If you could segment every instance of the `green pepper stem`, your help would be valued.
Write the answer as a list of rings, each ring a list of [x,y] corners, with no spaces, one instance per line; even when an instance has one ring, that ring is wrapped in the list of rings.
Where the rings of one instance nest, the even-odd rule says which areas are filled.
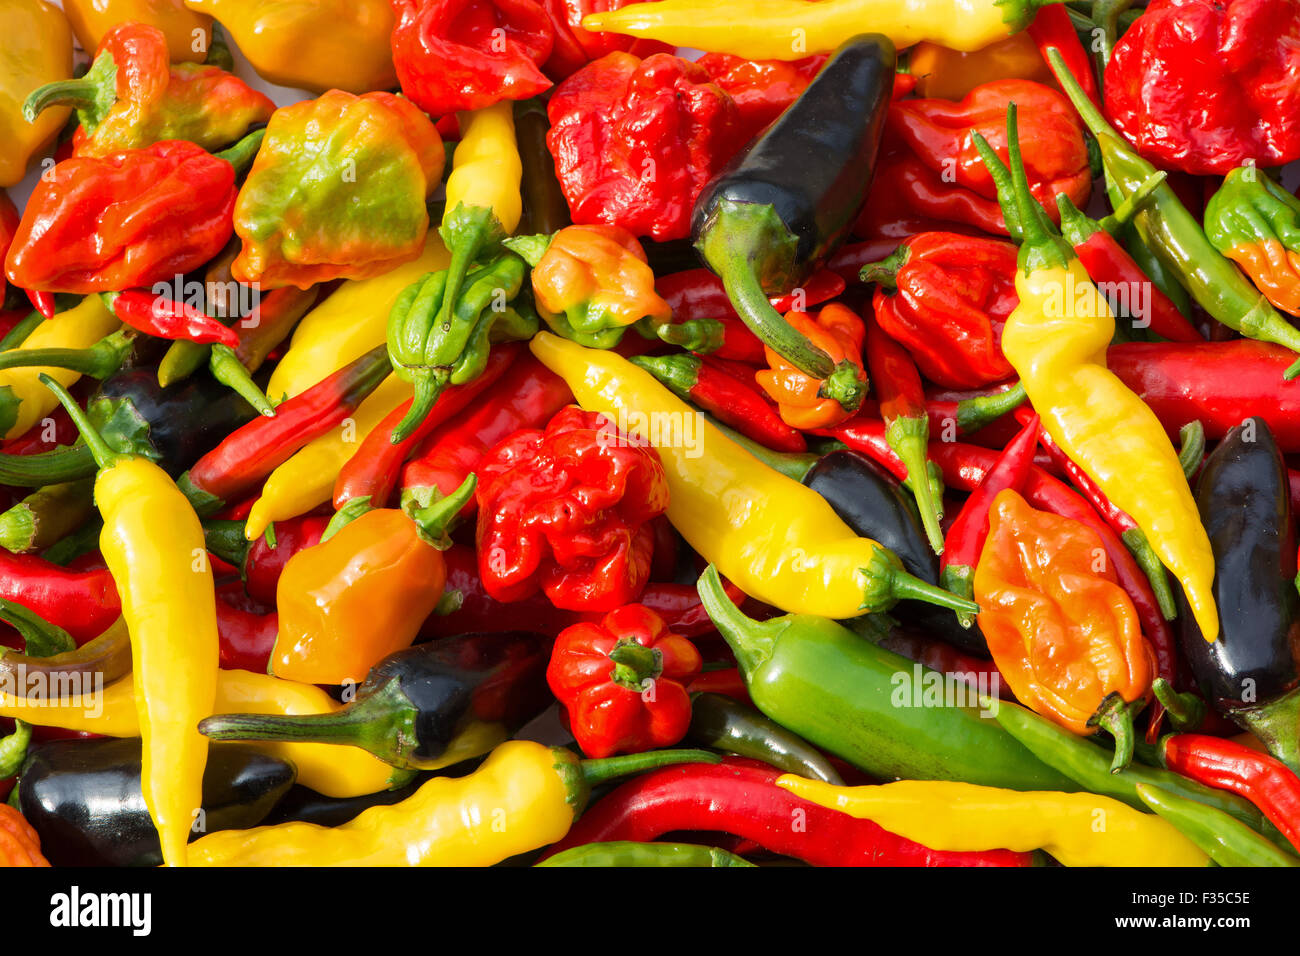
[[[1125,769],[1132,761],[1135,738],[1133,723],[1135,716],[1142,710],[1146,703],[1146,698],[1139,698],[1132,702],[1125,702],[1119,692],[1112,692],[1106,696],[1088,722],[1089,726],[1096,726],[1107,730],[1114,738],[1115,750],[1109,771],[1114,775]]]
[[[447,383],[444,376],[430,370],[416,368],[412,372],[413,397],[408,412],[394,428],[390,434],[390,443],[398,444],[409,438],[412,433],[416,431],[433,408]]]
[[[896,279],[897,274],[906,264],[910,257],[910,249],[904,242],[890,255],[878,261],[864,265],[859,272],[859,280],[864,283],[877,283],[882,290],[891,293],[897,290]]]
[[[1272,843],[1223,811],[1180,796],[1148,783],[1138,783],[1135,787],[1138,796],[1147,807],[1168,822],[1220,866],[1260,866],[1291,867],[1300,866],[1300,859]]]
[[[516,236],[503,240],[503,244],[526,261],[530,267],[536,267],[549,247],[554,236],[547,234],[537,234],[539,235]]]
[[[1144,179],[1134,191],[1124,198],[1111,214],[1100,221],[1100,228],[1113,235],[1124,225],[1131,221],[1134,215],[1152,203],[1156,198],[1156,191],[1167,180],[1167,172],[1159,170]]]
[[[27,122],[33,123],[44,110],[53,106],[63,105],[78,109],[85,109],[99,106],[102,95],[101,83],[88,74],[84,77],[51,82],[39,87],[31,92],[25,101],[22,108],[23,115]]]
[[[227,345],[218,343],[211,346],[209,358],[209,369],[216,380],[230,388],[244,399],[260,414],[267,417],[274,417],[276,412],[272,404],[262,390],[253,380],[249,371],[239,359],[234,350]]]
[[[722,275],[725,290],[742,319],[761,340],[801,371],[817,379],[827,379],[835,370],[835,364],[829,355],[792,327],[772,306],[749,261],[725,269]]]
[[[114,451],[95,428],[81,408],[62,385],[45,373],[40,373],[39,379],[56,397],[68,413],[85,443],[90,449],[96,463],[100,469],[108,469],[120,462],[131,459],[136,456]]]
[[[662,323],[654,327],[654,335],[665,343],[678,346],[692,352],[706,354],[714,352],[721,348],[725,339],[725,325],[718,319],[695,319],[680,323]]]
[[[748,617],[731,601],[724,588],[717,568],[710,563],[697,582],[697,589],[706,612],[734,653],[743,676],[748,679],[775,651],[776,635],[770,622],[758,622]]]
[[[1011,173],[1016,210],[1023,236],[1019,265],[1026,273],[1045,268],[1067,266],[1073,256],[1072,250],[1054,234],[1053,228],[1041,206],[1031,193],[1023,161],[1018,132],[1018,115],[1016,103],[1008,104],[1007,113],[1008,166]]]
[[[964,600],[970,600],[973,596],[973,580],[974,568],[964,565],[949,564],[944,567],[941,573],[940,582],[941,587],[948,593],[952,593]],[[969,611],[958,611],[957,615],[960,625],[964,628],[969,628],[974,624],[975,614]]]
[[[1189,482],[1200,467],[1205,455],[1206,439],[1204,428],[1200,420],[1195,420],[1182,426],[1179,433],[1180,447],[1178,454],[1179,461],[1185,475]]]
[[[19,346],[46,318],[39,311],[33,310],[8,331],[0,340],[0,353],[6,352]]]
[[[348,524],[365,514],[374,509],[370,495],[350,498],[331,518],[319,539],[319,543],[323,543],[332,537]],[[268,532],[272,529],[274,525],[269,525]]]
[[[205,519],[202,524],[206,550],[237,568],[242,570],[252,543],[245,538],[245,525],[244,521],[230,520]]]
[[[1121,539],[1149,581],[1163,617],[1167,620],[1174,620],[1177,614],[1177,607],[1165,567],[1156,554],[1144,532],[1139,528],[1135,527],[1122,532]]]
[[[1024,240],[1024,231],[1021,224],[1013,178],[1008,167],[995,152],[982,134],[975,130],[972,137],[977,149],[986,168],[994,182],[998,201],[1008,233],[1013,241],[1020,242]]]
[[[662,652],[655,648],[645,646],[632,639],[623,639],[607,654],[615,666],[611,673],[611,679],[622,687],[639,692],[643,689],[646,681],[653,681],[661,675],[663,669]]]
[[[476,487],[477,477],[471,472],[458,488],[445,497],[439,499],[422,508],[409,510],[407,515],[416,523],[422,537],[432,546],[442,551],[450,546],[449,531],[461,511],[473,495]]]
[[[1159,703],[1165,710],[1175,731],[1182,733],[1194,732],[1202,726],[1207,712],[1206,703],[1193,693],[1179,693],[1164,677],[1157,677],[1152,684],[1153,693]]]
[[[937,554],[942,554],[944,547],[944,538],[940,523],[943,513],[942,493],[937,497],[929,477],[927,449],[929,436],[929,421],[925,413],[915,417],[899,416],[888,423],[886,430],[886,441],[905,465],[925,533],[931,548]]]
[[[820,455],[813,453],[785,453],[774,451],[726,426],[707,413],[702,413],[707,421],[727,438],[747,451],[762,463],[799,483],[820,459]]]
[[[957,404],[957,428],[963,434],[969,434],[974,432],[1020,407],[1028,400],[1022,382],[1016,381],[1009,389],[960,400]]]
[[[1300,688],[1296,688],[1268,703],[1253,707],[1233,710],[1228,714],[1232,719],[1259,738],[1271,755],[1284,763],[1294,772],[1300,775]]]
[[[414,718],[414,706],[401,693],[396,681],[389,680],[377,695],[361,696],[333,713],[289,715],[224,714],[206,718],[198,724],[198,731],[212,740],[225,741],[257,740],[306,742],[356,746],[395,766],[402,764],[397,743],[402,737],[404,728]]]
[[[690,355],[664,355],[662,356],[635,356],[629,360],[648,372],[680,397],[688,398],[691,390],[696,387],[702,363],[698,357]]]
[[[1059,50],[1052,46],[1045,49],[1045,56],[1058,82],[1085,124],[1094,135],[1099,137],[1104,134],[1119,137],[1116,132],[1088,97],[1066,64]]]
[[[237,176],[242,174],[252,163],[260,148],[266,133],[266,129],[258,129],[248,134],[231,146],[224,150],[213,154],[214,157],[229,162],[234,168]]]
[[[675,749],[654,751],[596,759],[586,759],[578,761],[577,766],[584,784],[591,787],[612,779],[679,764],[688,763],[718,764],[722,759],[719,755],[708,751],[691,749]]]

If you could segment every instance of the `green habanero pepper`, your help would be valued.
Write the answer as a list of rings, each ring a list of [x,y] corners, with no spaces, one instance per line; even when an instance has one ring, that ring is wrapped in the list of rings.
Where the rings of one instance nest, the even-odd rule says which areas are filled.
[[[1249,165],[1232,170],[1206,205],[1205,228],[1207,236],[1218,251],[1238,264],[1250,277],[1261,292],[1277,307],[1293,315],[1300,315],[1300,201],[1261,170]]]

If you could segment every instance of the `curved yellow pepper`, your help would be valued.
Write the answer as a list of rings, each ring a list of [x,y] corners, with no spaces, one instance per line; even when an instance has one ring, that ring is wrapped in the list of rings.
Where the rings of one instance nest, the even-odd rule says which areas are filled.
[[[23,179],[31,159],[52,143],[71,113],[67,106],[47,109],[31,124],[24,118],[22,108],[27,96],[40,85],[72,78],[73,63],[72,31],[64,14],[59,8],[42,0],[0,0],[0,33],[4,38],[0,48],[0,155],[0,188],[12,187]]]
[[[320,92],[338,88],[356,94],[397,87],[390,42],[394,19],[389,0],[184,0],[187,8],[214,16],[229,33],[258,74],[272,83]]]
[[[1020,303],[1006,321],[1002,341],[1003,353],[1019,375],[1027,395],[1045,430],[1070,458],[1092,478],[1115,506],[1131,515],[1165,565],[1179,579],[1206,641],[1216,640],[1219,619],[1211,589],[1215,560],[1196,505],[1176,453],[1163,427],[1148,406],[1106,367],[1106,351],[1115,329],[1113,313],[1077,258],[1070,257],[1068,265],[1019,270],[1015,281]]]
[[[422,785],[414,794],[398,804],[370,808],[348,823],[332,828],[299,822],[205,835],[191,846],[191,861],[199,866],[490,866],[510,857],[554,843],[566,835],[576,815],[571,782],[566,772],[576,761],[562,759],[556,750],[533,742],[509,741],[496,748],[478,771],[461,778],[435,778]]]
[[[39,324],[27,337],[20,347],[25,349],[54,348],[84,349],[119,328],[120,323],[104,306],[97,294],[86,297],[75,307]],[[0,388],[9,387],[19,403],[15,422],[3,436],[6,440],[23,434],[58,406],[58,398],[40,382],[40,374],[46,374],[65,387],[69,387],[81,377],[78,373],[63,369],[33,367],[0,371]]]
[[[445,269],[449,258],[446,248],[435,232],[429,231],[421,256],[382,275],[367,279],[345,281],[319,305],[308,313],[296,327],[289,348],[277,365],[267,385],[266,394],[275,401],[294,397],[385,341],[389,314],[400,293],[408,286],[428,273]]]
[[[819,53],[828,53],[853,36],[867,31],[886,34],[900,50],[925,39],[956,51],[973,52],[1024,28],[1039,5],[1060,0],[821,0],[815,3],[799,0],[659,0],[586,15],[580,25],[590,32],[612,32],[756,60],[792,60]]]
[[[170,57],[173,62],[205,62],[211,44],[212,17],[186,8],[183,0],[63,0],[63,9],[83,50],[93,55],[106,33],[119,23],[129,21],[148,24],[157,28],[165,35]]]
[[[1026,852],[1042,848],[1065,866],[1209,866],[1209,857],[1163,818],[1141,812],[1111,798],[1090,793],[1022,792],[949,781],[900,781],[883,785],[841,787],[785,773],[777,779],[777,785],[810,802],[874,822],[890,832],[940,851],[977,851],[1001,849]]]
[[[346,423],[313,440],[272,472],[264,484],[261,495],[252,507],[245,524],[245,536],[251,541],[261,536],[272,522],[286,520],[305,513],[332,499],[334,486],[340,471],[364,440],[390,413],[413,395],[412,385],[390,374],[356,410],[350,424]]]
[[[484,207],[491,210],[506,233],[514,233],[522,214],[521,182],[522,166],[515,135],[513,104],[508,100],[476,111],[464,111],[457,114],[462,137],[453,154],[453,169],[446,182],[446,210],[449,215],[459,205]]]
[[[902,592],[919,584],[904,573],[896,557],[875,542],[858,536],[842,522],[822,496],[764,464],[729,439],[645,371],[613,352],[587,348],[544,331],[529,343],[535,356],[568,384],[578,402],[585,410],[605,413],[623,430],[655,445],[666,470],[670,492],[667,517],[693,548],[746,593],[787,612],[843,619],[891,606],[894,597],[922,595]],[[925,598],[953,596],[932,588]]]

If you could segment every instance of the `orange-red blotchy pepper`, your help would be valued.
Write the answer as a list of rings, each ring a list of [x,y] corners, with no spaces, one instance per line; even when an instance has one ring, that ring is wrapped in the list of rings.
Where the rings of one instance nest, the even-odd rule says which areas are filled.
[[[758,372],[755,377],[768,396],[777,402],[782,420],[797,429],[828,428],[847,420],[853,413],[835,400],[821,396],[821,380],[815,379],[796,368],[770,347],[764,347],[769,368]],[[794,311],[786,314],[786,321],[829,355],[835,364],[847,359],[861,370],[860,380],[865,384],[867,376],[863,364],[863,346],[866,330],[862,319],[848,307],[833,302],[823,308],[815,318],[810,314]]]

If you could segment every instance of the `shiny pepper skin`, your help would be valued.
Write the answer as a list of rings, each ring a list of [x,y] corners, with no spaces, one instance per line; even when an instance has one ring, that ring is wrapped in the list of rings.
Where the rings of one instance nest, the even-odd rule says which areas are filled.
[[[543,430],[522,430],[491,449],[479,467],[477,539],[480,575],[487,593],[497,601],[517,601],[543,590],[557,608],[607,612],[637,599],[648,579],[655,535],[648,522],[668,507],[667,475],[655,449],[624,437],[608,418],[570,406],[558,413]]]
[[[982,609],[977,618],[997,667],[1021,703],[1077,734],[1092,734],[1089,720],[1108,695],[1116,692],[1129,703],[1146,695],[1155,672],[1154,654],[1141,633],[1133,604],[1119,584],[1097,534],[1077,521],[1031,508],[1017,492],[1008,489],[996,496],[989,518],[989,531],[974,577],[975,596]]]
[[[543,65],[543,72],[557,83],[610,52],[625,51],[642,58],[658,53],[674,54],[676,47],[654,40],[640,39],[613,32],[590,32],[580,26],[586,15],[616,10],[636,0],[541,0],[541,4],[551,22],[554,34],[554,44],[550,55]]]
[[[580,748],[588,757],[599,758],[622,753],[636,753],[677,744],[685,735],[691,721],[691,702],[684,686],[700,673],[703,658],[690,641],[669,632],[661,617],[645,606],[633,603],[610,612],[598,623],[583,622],[566,628],[556,639],[547,673],[548,684],[567,713],[569,725]]]
[[[1220,253],[1236,262],[1275,306],[1293,315],[1300,315],[1300,201],[1261,170],[1248,166],[1232,170],[1224,179],[1223,184],[1207,203],[1205,213],[1206,236]]]
[[[1300,6],[1293,0],[1154,0],[1118,42],[1104,73],[1105,115],[1142,155],[1160,168],[1180,170],[1195,175],[1222,174],[1247,163],[1265,168],[1283,165],[1300,157]]]
[[[764,346],[769,368],[758,372],[755,377],[758,383],[778,405],[781,417],[786,423],[798,429],[827,428],[839,424],[853,415],[854,409],[846,409],[836,400],[820,396],[822,380],[813,378],[792,365],[769,346]],[[860,379],[866,382],[866,374],[863,368],[863,345],[866,333],[863,321],[848,307],[833,303],[823,308],[816,318],[806,313],[794,311],[787,314],[786,321],[829,355],[836,364],[846,359],[854,363],[861,372]]]
[[[547,107],[552,127],[546,139],[556,165],[556,172],[575,223],[620,225],[636,236],[649,236],[660,241],[688,237],[694,202],[705,184],[743,143],[739,114],[732,98],[711,80],[702,67],[670,54],[657,54],[641,60],[629,53],[613,52],[578,71],[556,88]]]
[[[176,276],[198,268],[216,256],[231,236],[231,214],[235,204],[235,170],[231,164],[186,141],[169,140],[141,149],[121,151],[101,158],[73,157],[56,164],[35,186],[4,264],[9,281],[24,289],[87,294],[151,286],[157,282],[173,282]]]
[[[333,89],[318,98],[281,108],[271,117],[264,142],[240,192],[234,212],[234,229],[244,243],[230,270],[238,281],[268,289],[292,284],[304,289],[337,278],[361,279],[379,275],[420,256],[428,227],[427,198],[438,186],[445,159],[443,144],[432,122],[406,99],[383,91],[357,96]],[[313,184],[310,194],[304,193],[304,181]]]
[[[625,327],[647,317],[657,323],[672,321],[672,308],[655,290],[655,277],[639,241],[626,230],[616,225],[569,226],[556,233],[531,273],[532,289],[543,316],[554,327],[559,316],[569,328],[555,330],[583,344],[600,347],[606,343],[600,339],[613,337],[615,343]]]
[[[442,596],[446,574],[442,553],[421,537],[415,523],[398,509],[377,509],[361,515],[324,542],[298,552],[286,563],[278,585],[279,632],[271,661],[271,672],[277,677],[309,683],[338,684],[348,680],[362,681],[371,667],[391,652],[408,647]]]
[[[743,138],[747,141],[762,131],[799,97],[827,60],[827,55],[815,55],[792,61],[771,60],[753,61],[723,53],[709,53],[695,62],[707,71],[714,81],[733,98],[739,111]]]

